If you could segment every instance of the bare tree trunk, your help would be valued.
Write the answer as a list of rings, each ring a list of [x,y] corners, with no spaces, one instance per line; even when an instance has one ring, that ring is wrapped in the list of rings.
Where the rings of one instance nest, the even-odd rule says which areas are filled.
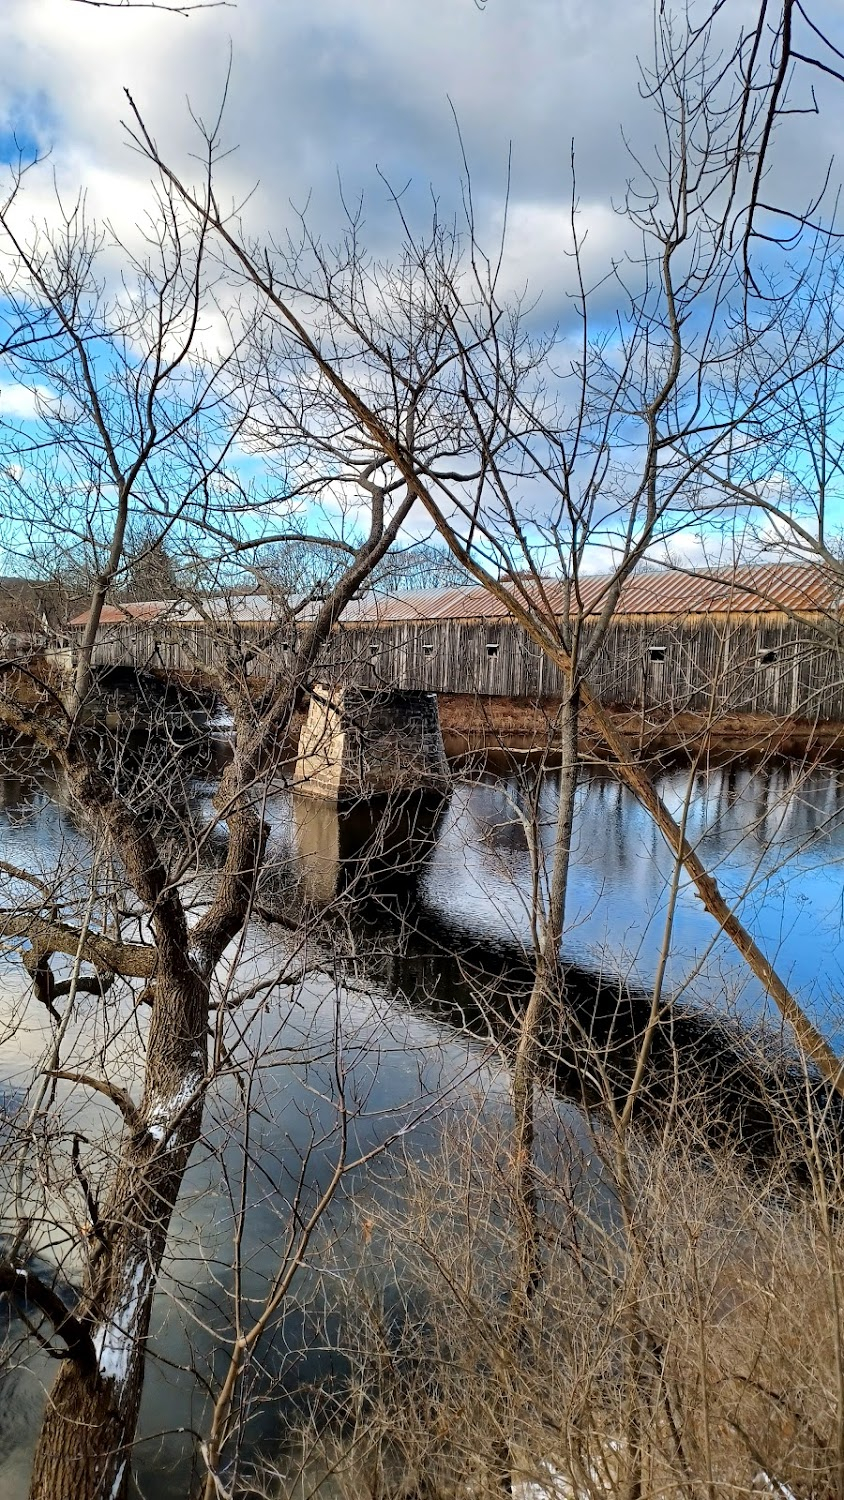
[[[216,901],[191,933],[180,902],[168,892],[163,870],[154,868],[154,849],[118,816],[111,828],[133,886],[143,892],[152,910],[157,942],[155,993],[147,1042],[144,1092],[140,1106],[126,1122],[115,1172],[98,1227],[100,1246],[91,1265],[91,1283],[77,1314],[93,1339],[95,1361],[66,1359],[51,1392],[36,1451],[30,1492],[31,1500],[120,1500],[128,1484],[129,1460],[140,1404],[151,1306],[165,1250],[170,1223],[192,1149],[200,1136],[206,1078],[210,977],[223,949],[244,918],[266,835],[261,822],[247,805],[231,813],[228,855],[218,885]]]
[[[169,1225],[192,1149],[199,1136],[206,1065],[209,980],[194,968],[189,954],[175,942],[161,956],[147,1050],[146,1082],[138,1127],[124,1130],[119,1161],[99,1227],[104,1245],[92,1267],[92,1284],[78,1314],[92,1334],[96,1364],[66,1359],[51,1392],[35,1456],[30,1495],[35,1500],[120,1500],[128,1481],[130,1452],[141,1398],[146,1344],[152,1301],[164,1253]]]
[[[518,1371],[528,1356],[528,1323],[531,1305],[542,1280],[541,1243],[535,1157],[535,1097],[543,1030],[553,1006],[564,1002],[564,982],[560,953],[563,934],[575,799],[578,777],[578,688],[571,686],[560,708],[561,768],[551,877],[536,946],[534,979],[529,1000],[521,1021],[512,1077],[512,1096],[514,1123],[513,1174],[517,1241],[514,1278],[507,1329],[508,1345],[514,1368]],[[500,1427],[502,1436],[496,1457],[499,1485],[503,1493],[511,1493],[514,1456],[509,1438],[506,1393],[502,1392]]]
[[[513,1070],[514,1148],[514,1171],[519,1240],[517,1278],[513,1308],[514,1324],[522,1324],[541,1277],[534,1150],[535,1122],[535,1092],[542,1031],[552,1006],[562,1002],[564,986],[560,952],[563,933],[575,800],[578,778],[578,691],[576,687],[569,691],[561,706],[560,737],[562,757],[551,878],[538,949],[532,991],[521,1023]]]
[[[103,608],[122,557],[128,516],[128,496],[125,486],[121,484],[117,517],[106,568],[97,579],[90,603],[87,621],[79,647],[73,685],[69,695],[68,708],[72,715],[78,714],[90,689],[93,671],[93,654],[99,631]]]

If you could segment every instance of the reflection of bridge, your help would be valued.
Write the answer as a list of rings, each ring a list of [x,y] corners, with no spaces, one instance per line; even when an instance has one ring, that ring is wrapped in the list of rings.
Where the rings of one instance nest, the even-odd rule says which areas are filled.
[[[844,722],[844,679],[838,642],[840,579],[819,566],[774,564],[708,575],[661,572],[635,576],[626,583],[605,642],[590,678],[601,702],[626,709],[653,708],[669,714],[726,712]],[[324,684],[386,687],[535,703],[559,698],[565,689],[562,675],[496,599],[479,586],[368,597],[352,603],[337,626],[316,675]],[[257,682],[294,657],[298,634],[315,607],[258,594],[106,607],[94,659],[96,665],[120,664],[201,681],[231,662]],[[586,639],[595,626],[607,580],[583,579],[579,591]],[[522,585],[560,615],[567,606],[559,581]],[[71,652],[85,620],[71,622]]]
[[[439,806],[414,798],[399,799],[383,812],[359,805],[345,812],[293,793],[292,843],[277,865],[281,881],[266,894],[259,889],[256,909],[266,921],[301,921],[302,897],[309,903],[309,940],[330,957],[331,968],[367,988],[375,987],[488,1047],[494,1038],[506,1058],[516,1041],[519,1019],[532,991],[532,953],[513,936],[468,929],[429,900],[425,872],[441,834],[445,801]],[[804,1147],[807,1107],[824,1120],[831,1175],[844,1134],[844,1106],[822,1081],[811,1076],[785,1051],[716,1011],[675,997],[653,1035],[637,1113],[641,1122],[664,1130],[668,1110],[674,1112],[674,1131],[688,1130],[697,1144],[729,1145],[745,1163],[789,1162],[797,1178],[805,1173]],[[602,967],[589,968],[564,956],[565,990],[546,1018],[539,1049],[542,1080],[560,1095],[588,1108],[626,1100],[650,1018],[651,994]]]

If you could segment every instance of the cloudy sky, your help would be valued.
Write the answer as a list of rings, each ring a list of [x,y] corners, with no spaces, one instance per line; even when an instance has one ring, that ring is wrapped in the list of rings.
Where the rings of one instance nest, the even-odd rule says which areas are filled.
[[[340,223],[339,185],[351,200],[364,193],[369,241],[386,253],[397,236],[396,216],[380,173],[420,212],[433,191],[447,209],[459,203],[462,170],[455,115],[469,159],[479,220],[490,241],[501,224],[509,154],[512,164],[506,280],[513,289],[526,285],[551,317],[572,274],[566,255],[572,141],[575,147],[581,228],[588,228],[591,265],[599,271],[624,244],[625,227],[615,212],[631,170],[621,132],[645,155],[652,149],[657,128],[651,107],[640,99],[638,58],[646,66],[653,46],[653,0],[488,0],[483,10],[472,0],[244,0],[181,17],[151,10],[98,9],[69,0],[4,0],[0,9],[0,155],[13,156],[16,142],[49,154],[50,166],[27,184],[26,211],[37,217],[52,213],[53,177],[67,199],[85,189],[91,214],[106,216],[125,234],[144,206],[148,172],[126,142],[124,88],[130,91],[166,155],[184,171],[197,141],[189,111],[207,120],[216,115],[232,61],[223,137],[236,151],[225,164],[225,187],[234,200],[254,191],[248,208],[252,226],[262,234],[282,235],[296,208],[308,205],[312,221],[328,233]],[[818,76],[821,116],[794,115],[781,129],[775,161],[777,191],[798,204],[841,143],[844,91],[828,94]],[[722,21],[728,35],[756,11],[759,0],[728,0]],[[840,9],[820,2],[812,13],[844,36]]]
[[[509,150],[513,161],[509,275],[553,301],[568,275],[564,253],[570,184],[570,146],[575,142],[582,223],[590,227],[590,253],[597,259],[610,253],[623,233],[612,204],[620,200],[630,168],[621,131],[646,150],[656,131],[652,110],[639,99],[637,57],[646,63],[652,50],[653,0],[489,0],[482,11],[473,0],[246,0],[182,17],[149,11],[96,9],[67,0],[3,0],[0,17],[0,140],[8,155],[12,136],[50,151],[57,178],[66,193],[85,186],[93,212],[107,213],[121,225],[138,213],[147,173],[125,144],[123,88],[129,88],[162,145],[182,164],[195,141],[188,110],[210,119],[219,105],[231,53],[232,72],[223,134],[238,153],[227,165],[233,195],[259,185],[251,207],[256,226],[278,232],[290,218],[290,206],[309,202],[316,221],[327,229],[339,219],[338,179],[349,197],[365,192],[369,231],[382,244],[396,227],[378,171],[420,199],[432,189],[447,205],[456,202],[461,171],[452,107],[462,129],[481,215],[491,232],[499,225]],[[794,118],[780,140],[776,169],[800,193],[835,147],[841,108],[826,110],[820,120]],[[728,31],[754,11],[753,0],[729,0]],[[47,177],[29,190],[34,213],[49,203]]]
[[[492,0],[484,11],[468,0],[239,0],[236,6],[197,12],[190,19],[144,11],[97,10],[65,0],[4,0],[0,22],[0,118],[4,134],[51,149],[59,181],[68,193],[84,184],[93,212],[106,212],[120,223],[136,213],[147,173],[127,148],[120,122],[127,112],[122,90],[128,87],[163,145],[182,162],[195,142],[187,105],[207,120],[219,107],[230,55],[233,66],[223,133],[238,155],[228,163],[227,180],[234,196],[259,185],[252,207],[253,223],[278,233],[290,219],[290,205],[309,205],[313,219],[328,230],[339,219],[338,182],[351,199],[365,191],[369,234],[388,243],[396,224],[379,172],[420,201],[432,188],[444,203],[456,202],[461,170],[452,106],[463,131],[479,205],[492,233],[499,226],[510,146],[513,152],[512,277],[531,280],[552,298],[567,270],[560,249],[568,211],[570,141],[576,137],[584,221],[607,248],[618,231],[610,201],[623,190],[626,167],[619,126],[639,114],[635,55],[647,51],[652,0]],[[33,203],[49,185],[29,190]]]

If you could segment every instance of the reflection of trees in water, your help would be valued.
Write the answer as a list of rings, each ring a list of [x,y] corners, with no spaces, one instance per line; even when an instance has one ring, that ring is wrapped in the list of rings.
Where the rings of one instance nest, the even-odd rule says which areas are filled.
[[[377,814],[343,814],[324,803],[315,809],[304,799],[295,819],[303,885],[288,888],[287,899],[303,888],[318,909],[312,931],[359,986],[386,990],[407,1005],[487,1044],[493,1040],[509,1053],[532,982],[532,960],[524,947],[472,939],[431,910],[419,897],[419,880],[435,845],[438,817],[448,818],[445,808],[423,826],[411,809],[394,807],[379,828]],[[639,1117],[663,1128],[670,1114],[678,1130],[689,1130],[711,1146],[728,1143],[762,1162],[782,1154],[797,1159],[808,1107],[825,1115],[825,1127],[839,1139],[844,1133],[844,1104],[816,1079],[808,1079],[791,1057],[735,1021],[677,1001],[666,1010],[651,1047],[646,1083],[638,1108]],[[568,963],[565,972],[566,988],[541,1040],[544,1078],[555,1090],[587,1110],[606,1102],[609,1095],[623,1102],[630,1087],[650,1011],[650,994],[619,979]],[[485,786],[480,798],[486,817],[499,803]],[[377,848],[381,859],[368,857]]]
[[[774,765],[760,768],[758,784],[751,766],[730,776],[724,767],[693,774],[688,828],[692,843],[724,882],[732,901],[769,955],[785,963],[803,992],[819,1010],[839,984],[833,965],[840,920],[837,899],[844,880],[844,829],[841,817],[843,779],[837,773]],[[639,984],[648,984],[658,960],[666,891],[671,883],[673,860],[660,831],[619,782],[601,771],[589,771],[578,793],[570,874],[566,947],[569,958],[613,972],[635,972]],[[547,875],[553,867],[553,842],[558,780],[552,772],[535,789],[519,775],[479,784],[458,781],[442,822],[440,836],[422,884],[424,895],[449,923],[517,943],[530,941],[532,862],[519,818],[535,809],[538,820],[531,832]],[[744,974],[686,881],[682,880],[669,965],[670,981],[679,988],[686,979],[721,1009],[733,1002],[761,1017],[767,1010],[764,988]],[[662,792],[679,816],[689,772],[671,771],[662,778]],[[819,926],[828,934],[822,951],[810,948]]]
[[[269,916],[300,922],[302,897],[321,913],[314,925],[362,985],[385,989],[408,1004],[486,1041],[492,1033],[505,1047],[531,981],[531,965],[524,947],[507,938],[504,923],[497,938],[468,935],[449,908],[449,894],[460,877],[460,864],[438,873],[437,907],[427,899],[432,855],[448,842],[480,872],[482,895],[485,871],[521,883],[530,877],[530,860],[524,820],[536,812],[539,846],[549,858],[557,791],[556,774],[531,774],[457,784],[450,799],[415,797],[336,809],[327,801],[284,793],[280,847],[261,882],[257,907]],[[694,1106],[710,1137],[725,1129],[770,1144],[776,1131],[774,1113],[795,1107],[792,1081],[775,1110],[761,1103],[765,1091],[782,1092],[753,1036],[699,1009],[678,1005],[661,1030],[651,1061],[650,1108],[665,1111],[672,1096],[678,1057],[682,1062],[685,1096],[706,1096],[706,1107]],[[805,777],[792,767],[712,769],[695,777],[692,826],[724,848],[757,848],[778,828],[781,850],[824,836],[833,848],[840,835],[844,782],[831,771]],[[649,1002],[642,989],[569,963],[565,1009],[557,1014],[555,1033],[545,1038],[546,1071],[561,1092],[586,1104],[598,1097],[602,1072],[619,1095],[627,1085]],[[618,886],[649,883],[654,891],[667,858],[661,839],[619,782],[600,773],[590,776],[580,792],[575,858]],[[169,828],[174,851],[201,832],[209,784],[196,779],[212,770],[213,750],[188,738],[175,755],[171,741],[149,734],[111,741],[100,752],[111,754],[114,776],[168,788],[166,797],[150,795],[149,815],[160,829]],[[18,809],[34,819],[48,803],[61,804],[61,794],[41,764],[9,751],[0,783],[5,818]],[[679,796],[680,772],[665,779]]]
[[[459,878],[459,866],[438,874],[437,909],[426,899],[432,854],[450,839],[468,862],[518,882],[529,878],[530,862],[523,819],[537,809],[539,844],[549,856],[557,789],[554,772],[535,780],[516,777],[457,785],[451,799],[406,798],[338,810],[320,799],[285,793],[281,845],[259,888],[258,908],[267,915],[300,923],[302,897],[317,910],[313,926],[363,986],[383,989],[443,1022],[488,1042],[491,1034],[506,1047],[531,981],[531,964],[525,947],[507,939],[504,925],[497,939],[468,935],[448,909],[450,889]],[[768,1150],[778,1129],[774,1116],[796,1106],[792,1079],[776,1108],[764,1101],[766,1093],[782,1094],[781,1083],[750,1033],[693,1007],[677,1005],[660,1031],[652,1056],[647,1108],[664,1111],[673,1095],[679,1058],[683,1076],[683,1110],[691,1101],[710,1138],[725,1130]],[[544,1043],[547,1074],[562,1093],[588,1105],[599,1096],[602,1074],[620,1096],[628,1082],[650,999],[641,989],[569,963],[565,1003]],[[842,778],[829,772],[802,778],[788,768],[768,767],[755,774],[750,769],[709,771],[696,776],[693,824],[714,839],[763,841],[769,819],[776,819],[783,846],[841,834]],[[581,789],[576,859],[617,883],[649,880],[656,889],[665,847],[623,787],[598,773]],[[210,751],[189,741],[176,756],[170,744],[150,735],[111,744],[115,775],[149,782],[167,775],[167,797],[150,800],[150,816],[171,830],[174,848],[203,825],[203,798],[211,787],[196,779],[210,768]],[[61,790],[20,755],[1,780],[5,810],[21,807],[36,816],[47,801],[61,802]]]
[[[12,826],[19,825],[42,814],[47,804],[56,800],[57,790],[55,779],[46,760],[15,744],[9,745],[0,742],[0,807],[7,823]]]
[[[291,798],[288,829],[295,829],[301,863],[298,872],[288,847],[278,867],[279,883],[264,908],[283,917],[288,911],[297,930],[302,931],[302,895],[316,908],[307,931],[317,945],[322,935],[344,974],[365,990],[382,990],[411,1010],[487,1045],[496,1044],[505,1058],[531,981],[531,964],[523,946],[475,939],[425,904],[425,882],[432,854],[448,828],[468,837],[459,806],[479,807],[494,832],[518,784],[486,785],[459,789],[450,806],[422,799],[337,810],[310,798]],[[661,1128],[672,1113],[678,1129],[702,1134],[707,1144],[738,1143],[762,1161],[770,1160],[779,1141],[797,1141],[795,1122],[806,1121],[802,1079],[763,1055],[753,1037],[713,1017],[680,1006],[657,1034],[639,1118]],[[649,996],[581,967],[566,966],[566,992],[542,1039],[543,1074],[557,1093],[590,1110],[600,1102],[605,1083],[621,1098],[626,1090],[646,1017]],[[600,862],[617,841],[630,868],[642,866],[641,850],[632,845],[636,826],[626,794],[612,781],[597,779],[584,790],[580,818],[590,811],[589,853]],[[168,793],[167,817],[187,810],[201,823],[203,788],[191,779],[195,766],[187,755]],[[485,843],[485,854],[510,871],[522,869],[526,851],[520,839],[506,832],[500,843]],[[293,1310],[278,1347],[318,1349],[319,1340]],[[543,818],[551,821],[556,800],[556,779],[548,776],[536,790]],[[318,1350],[309,1365],[290,1370],[291,1390],[303,1374],[321,1382],[325,1373]],[[115,771],[130,777],[143,747],[129,746]],[[266,1409],[266,1426],[255,1435],[272,1440],[277,1419]],[[823,811],[829,804],[829,792],[819,787],[815,805]],[[683,1092],[673,1097],[679,1073]],[[283,1383],[285,1369],[272,1370]]]
[[[819,834],[831,837],[840,832],[841,813],[844,806],[844,782],[839,772],[829,770],[818,773],[796,764],[767,763],[760,766],[732,766],[696,773],[692,810],[692,824],[695,835],[715,841],[723,848],[746,845],[749,855],[756,857],[785,844],[796,846]]]
[[[844,775],[831,769],[813,770],[794,764],[766,763],[760,766],[722,766],[694,772],[676,771],[665,776],[658,789],[670,806],[680,809],[689,775],[693,778],[693,793],[689,809],[688,830],[691,841],[705,849],[709,858],[719,863],[728,858],[747,866],[759,864],[763,868],[823,842],[833,856],[844,857]],[[645,852],[664,871],[671,867],[660,833],[623,785],[602,775],[585,779],[579,800],[580,850],[609,875],[625,875]]]

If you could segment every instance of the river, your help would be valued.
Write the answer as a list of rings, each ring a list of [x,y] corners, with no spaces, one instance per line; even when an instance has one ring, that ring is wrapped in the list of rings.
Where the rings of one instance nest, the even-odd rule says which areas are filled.
[[[483,1007],[472,1008],[478,976],[509,999],[529,975],[532,882],[531,827],[549,857],[558,785],[554,772],[487,767],[459,775],[443,804],[415,810],[414,826],[380,826],[278,789],[266,804],[272,831],[258,914],[232,958],[232,984],[243,1001],[224,1031],[233,1058],[261,1060],[229,1071],[209,1103],[209,1143],[189,1170],[159,1297],[136,1461],[139,1494],[183,1500],[188,1491],[188,1430],[202,1427],[201,1375],[219,1359],[216,1332],[230,1317],[232,1254],[244,1160],[249,1208],[243,1240],[244,1294],[256,1298],[277,1266],[292,1199],[301,1186],[303,1212],[324,1186],[337,1150],[339,1077],[345,1096],[353,1157],[389,1147],[348,1176],[262,1362],[287,1395],[331,1376],[331,1326],[320,1319],[325,1286],[370,1243],[372,1202],[401,1188],[405,1154],[435,1151],[441,1122],[461,1112],[476,1123],[506,1112],[506,1063]],[[664,773],[659,790],[675,812],[688,800],[688,833],[762,946],[834,1043],[844,1043],[840,941],[844,913],[844,771],[783,763]],[[579,787],[564,956],[584,984],[648,990],[662,945],[671,856],[628,792],[602,770],[590,769]],[[735,1015],[746,1028],[778,1031],[778,1020],[686,884],[681,884],[666,982],[694,1015]],[[19,756],[0,779],[0,857],[15,865],[84,881],[91,849],[45,769]],[[23,1356],[8,1357],[0,1388],[0,1496],[21,1498],[50,1362],[26,1345]],[[8,1100],[23,1095],[50,1038],[47,1015],[30,1001],[16,957],[0,959],[0,1083]],[[85,1058],[105,1059],[131,1084],[139,1023],[127,1012],[82,996],[66,1045]],[[64,1131],[95,1143],[110,1110],[68,1089],[60,1096]],[[282,1442],[285,1403],[257,1404],[246,1447],[271,1452]],[[191,789],[195,814],[201,819],[213,782],[197,780]],[[580,1116],[560,1088],[557,1108],[574,1131]],[[305,901],[308,917],[294,933],[288,919]],[[80,1206],[70,1184],[66,1207],[78,1216]],[[91,1145],[89,1176],[104,1168]],[[199,903],[208,870],[194,875]]]

